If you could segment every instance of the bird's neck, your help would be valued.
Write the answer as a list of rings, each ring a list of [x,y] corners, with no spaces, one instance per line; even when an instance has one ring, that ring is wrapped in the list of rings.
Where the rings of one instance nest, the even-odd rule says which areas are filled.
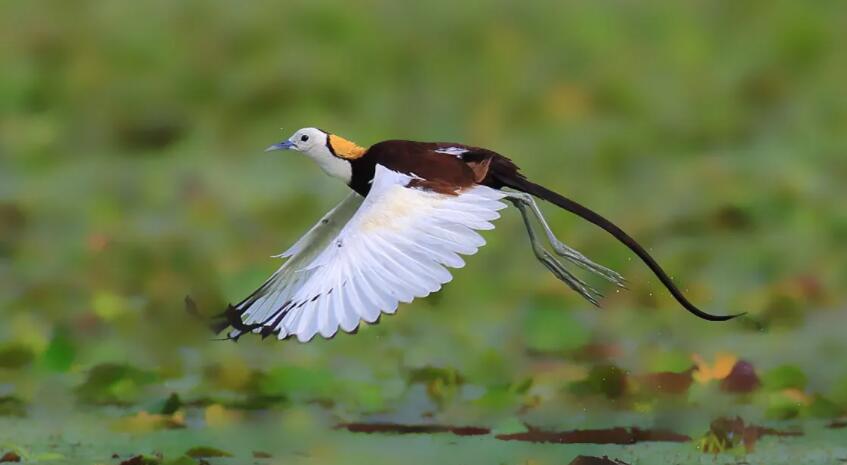
[[[329,134],[327,140],[327,146],[332,153],[336,156],[348,160],[352,160],[360,158],[367,152],[367,149],[356,144],[348,140],[334,134]]]
[[[367,196],[371,186],[375,172],[376,163],[374,157],[367,155],[350,161],[351,171],[351,175],[350,179],[347,183],[350,188],[362,196]]]

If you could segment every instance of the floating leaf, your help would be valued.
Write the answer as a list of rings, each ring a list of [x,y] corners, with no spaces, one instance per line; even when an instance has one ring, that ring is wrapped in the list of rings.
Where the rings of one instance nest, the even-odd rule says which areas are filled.
[[[570,462],[568,465],[629,465],[628,463],[618,459],[611,459],[605,455],[601,457],[580,455]]]
[[[807,409],[809,414],[810,415],[817,418],[838,418],[843,414],[845,410],[830,400],[818,395],[814,395]]]
[[[378,384],[360,383],[347,383],[343,389],[344,393],[343,395],[345,403],[348,401],[357,407],[359,411],[366,412],[375,412],[384,410],[386,407],[386,402],[382,387]]]
[[[212,447],[206,446],[196,446],[198,447],[193,447],[185,452],[185,455],[194,458],[204,458],[227,457],[232,457],[232,454],[223,450]]]
[[[473,402],[475,404],[487,409],[500,410],[512,407],[519,403],[519,396],[507,386],[505,386],[488,388],[484,394]]]
[[[120,465],[158,465],[161,463],[161,459],[159,457],[151,455],[137,455],[121,462],[120,461]]]
[[[510,434],[499,434],[495,437],[500,440],[513,441],[523,441],[537,443],[582,444],[614,444],[629,445],[641,442],[687,442],[692,439],[686,435],[667,430],[658,429],[654,430],[634,427],[630,428],[617,427],[611,428],[562,431],[545,431],[529,426],[526,432]]]
[[[241,420],[243,416],[242,412],[228,409],[219,404],[214,404],[207,407],[204,412],[204,418],[207,426],[212,427],[223,427],[228,426]]]
[[[650,355],[646,368],[651,372],[657,373],[661,372],[682,373],[691,368],[694,364],[689,356],[682,352],[670,351],[662,351]]]
[[[66,458],[63,454],[56,452],[42,452],[44,453],[35,454],[29,458],[34,462],[45,462],[63,460]]]
[[[286,366],[273,369],[261,377],[259,384],[259,391],[267,395],[283,395],[308,399],[314,399],[329,396],[335,389],[336,384],[332,372],[323,369],[294,366]]]
[[[66,330],[60,328],[56,330],[46,350],[42,356],[43,363],[45,367],[51,370],[61,372],[67,371],[71,367],[76,355],[76,350]]]
[[[803,432],[795,431],[783,431],[747,424],[739,417],[733,418],[719,418],[711,422],[709,431],[697,443],[699,449],[705,453],[721,453],[742,445],[747,453],[753,452],[756,444],[761,437],[766,435],[781,436],[800,436]]]
[[[768,418],[779,420],[785,420],[797,417],[800,413],[804,405],[796,399],[786,395],[782,392],[779,392],[768,395],[768,406],[765,413]]]
[[[843,407],[847,407],[847,374],[840,376],[833,384],[832,388],[828,397],[836,403]]]
[[[26,404],[19,398],[12,396],[0,396],[0,416],[11,416],[22,417],[26,415]]]
[[[729,374],[722,380],[720,386],[723,391],[740,394],[745,393],[750,393],[759,387],[761,383],[752,364],[743,360],[739,360],[733,367]]]
[[[407,376],[408,383],[420,383],[427,384],[437,380],[449,385],[456,385],[465,383],[464,377],[455,369],[448,367],[440,367],[426,366],[424,367],[411,369]]]
[[[510,434],[523,433],[528,431],[526,424],[520,419],[516,417],[509,417],[509,418],[498,423],[492,429],[492,434],[499,435],[505,435]]]
[[[165,402],[160,412],[160,413],[165,415],[169,415],[173,414],[182,408],[183,404],[180,398],[176,393],[172,393]]]
[[[186,455],[182,455],[174,459],[163,462],[163,465],[199,465],[203,462],[199,462],[193,458]]]
[[[505,409],[520,404],[525,408],[529,408],[536,401],[533,399],[527,399],[527,394],[533,384],[533,377],[527,377],[510,384],[502,386],[494,386],[487,389],[484,395],[474,401],[474,403],[480,406],[491,409]]]
[[[705,383],[714,380],[720,380],[728,376],[738,359],[735,355],[724,353],[720,353],[716,355],[714,364],[708,364],[702,357],[697,354],[692,355],[692,360],[695,362],[697,369],[693,374],[693,378],[700,383]]]
[[[489,428],[470,426],[457,426],[433,424],[408,424],[386,423],[341,423],[336,425],[336,429],[345,429],[350,432],[371,434],[376,433],[403,434],[422,434],[451,433],[460,436],[469,436],[486,435],[490,433]]]
[[[206,367],[204,374],[210,383],[229,390],[238,391],[246,390],[251,387],[255,378],[260,375],[240,360],[233,359],[226,362]]]
[[[106,321],[111,321],[126,313],[129,306],[123,297],[114,293],[106,291],[100,291],[93,296],[92,303],[92,309],[97,316]]]
[[[799,389],[792,388],[788,388],[781,391],[782,395],[792,400],[801,405],[806,406],[810,405],[813,401],[812,397],[808,395],[803,391]]]
[[[136,414],[120,419],[114,423],[113,428],[117,431],[135,433],[142,433],[165,429],[185,428],[185,420],[183,415],[180,411],[172,415],[152,414],[145,411],[141,411]]]
[[[669,372],[652,373],[639,377],[640,384],[648,391],[659,394],[683,394],[687,393],[693,382],[693,377],[694,367],[681,373]]]
[[[426,367],[417,368],[410,370],[407,376],[407,380],[410,384],[417,383],[425,384],[427,395],[440,406],[442,406],[457,395],[460,387],[465,381],[464,377],[454,368],[425,366]]]
[[[33,362],[35,355],[29,347],[19,344],[11,344],[0,348],[0,368],[11,369],[20,369],[29,365]]]
[[[770,370],[762,376],[762,380],[763,386],[770,390],[778,390],[790,388],[803,389],[806,387],[808,381],[804,372],[798,367],[791,365],[783,365]]]
[[[615,365],[607,364],[592,367],[585,379],[571,384],[570,388],[573,393],[578,394],[601,394],[610,399],[614,399],[622,397],[626,393],[627,385],[627,376],[625,371]]]
[[[4,463],[9,462],[7,463],[20,462],[21,460],[21,456],[16,453],[17,452],[9,451],[0,456],[0,463]]]
[[[524,331],[527,347],[531,350],[539,352],[567,352],[575,350],[586,344],[590,341],[590,334],[581,322],[577,321],[571,312],[551,307],[539,307],[533,309],[527,314],[524,325]]]
[[[139,393],[139,388],[156,381],[156,376],[151,373],[127,365],[107,363],[96,366],[89,371],[86,380],[75,390],[79,399],[82,403],[101,404],[126,404],[135,400]]]

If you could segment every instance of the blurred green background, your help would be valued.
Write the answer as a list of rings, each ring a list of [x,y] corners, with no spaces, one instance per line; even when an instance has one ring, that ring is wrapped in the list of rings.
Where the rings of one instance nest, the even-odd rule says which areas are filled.
[[[847,137],[847,3],[834,1],[478,2],[207,1],[77,2],[36,0],[0,2],[0,415],[0,445],[44,459],[50,435],[86,430],[92,461],[109,462],[96,445],[152,430],[151,449],[168,449],[169,428],[206,443],[230,430],[252,438],[216,446],[274,448],[283,459],[296,442],[314,462],[331,451],[328,429],[336,422],[366,421],[479,425],[512,432],[526,423],[554,430],[639,424],[680,430],[697,437],[715,417],[741,415],[750,421],[786,420],[801,425],[847,412],[847,339],[844,335],[847,273]],[[544,207],[555,231],[568,243],[629,278],[631,291],[617,293],[608,285],[602,310],[593,308],[557,281],[532,257],[518,214],[508,210],[482,249],[441,293],[413,303],[358,334],[303,344],[245,337],[236,344],[212,341],[203,323],[184,312],[183,298],[190,294],[205,315],[247,295],[281,263],[268,256],[284,251],[348,189],[296,154],[261,151],[302,126],[320,126],[365,146],[389,138],[457,141],[488,147],[513,158],[531,179],[573,197],[611,218],[647,246],[694,301],[712,313],[748,312],[742,320],[718,325],[698,320],[680,309],[641,263],[608,235],[562,211]],[[759,383],[740,393],[725,382],[736,359],[753,366]],[[695,380],[677,394],[651,388],[650,376],[664,371]],[[432,445],[422,440],[397,448],[422,452]],[[357,436],[364,455],[377,437]],[[469,461],[484,446],[465,449]],[[533,458],[531,447],[513,459]]]

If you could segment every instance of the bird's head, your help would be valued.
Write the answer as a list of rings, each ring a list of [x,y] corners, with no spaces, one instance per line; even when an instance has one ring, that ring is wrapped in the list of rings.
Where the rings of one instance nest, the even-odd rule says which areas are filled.
[[[349,184],[352,176],[351,160],[364,156],[366,149],[338,136],[316,128],[304,128],[297,131],[288,139],[268,147],[265,151],[288,150],[294,150],[304,154],[316,162],[325,172],[331,176],[339,178]]]

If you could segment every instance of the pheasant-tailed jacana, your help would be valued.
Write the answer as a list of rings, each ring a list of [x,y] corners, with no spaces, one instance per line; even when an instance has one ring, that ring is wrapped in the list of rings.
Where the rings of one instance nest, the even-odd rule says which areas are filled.
[[[625,281],[619,274],[593,262],[555,237],[535,202],[536,197],[552,203],[604,229],[632,250],[652,271],[685,309],[704,320],[725,321],[738,315],[718,316],[701,311],[685,297],[668,275],[640,244],[610,221],[585,206],[528,180],[510,159],[488,149],[452,143],[389,140],[364,148],[336,135],[314,128],[303,128],[289,138],[266,149],[298,151],[315,161],[328,175],[341,179],[353,192],[327,214],[281,256],[288,259],[263,285],[241,302],[226,309],[215,329],[221,331],[229,327],[228,338],[236,339],[245,333],[277,336],[280,340],[295,335],[299,341],[308,341],[318,334],[326,338],[334,336],[339,328],[348,333],[357,329],[361,320],[372,324],[384,313],[395,313],[400,302],[408,302],[436,291],[452,278],[448,269],[465,265],[460,255],[473,255],[485,242],[474,230],[488,230],[508,201],[520,210],[536,257],[558,278],[596,306],[601,294],[566,269],[563,259],[623,287]],[[533,220],[539,222],[551,247],[546,248]]]

